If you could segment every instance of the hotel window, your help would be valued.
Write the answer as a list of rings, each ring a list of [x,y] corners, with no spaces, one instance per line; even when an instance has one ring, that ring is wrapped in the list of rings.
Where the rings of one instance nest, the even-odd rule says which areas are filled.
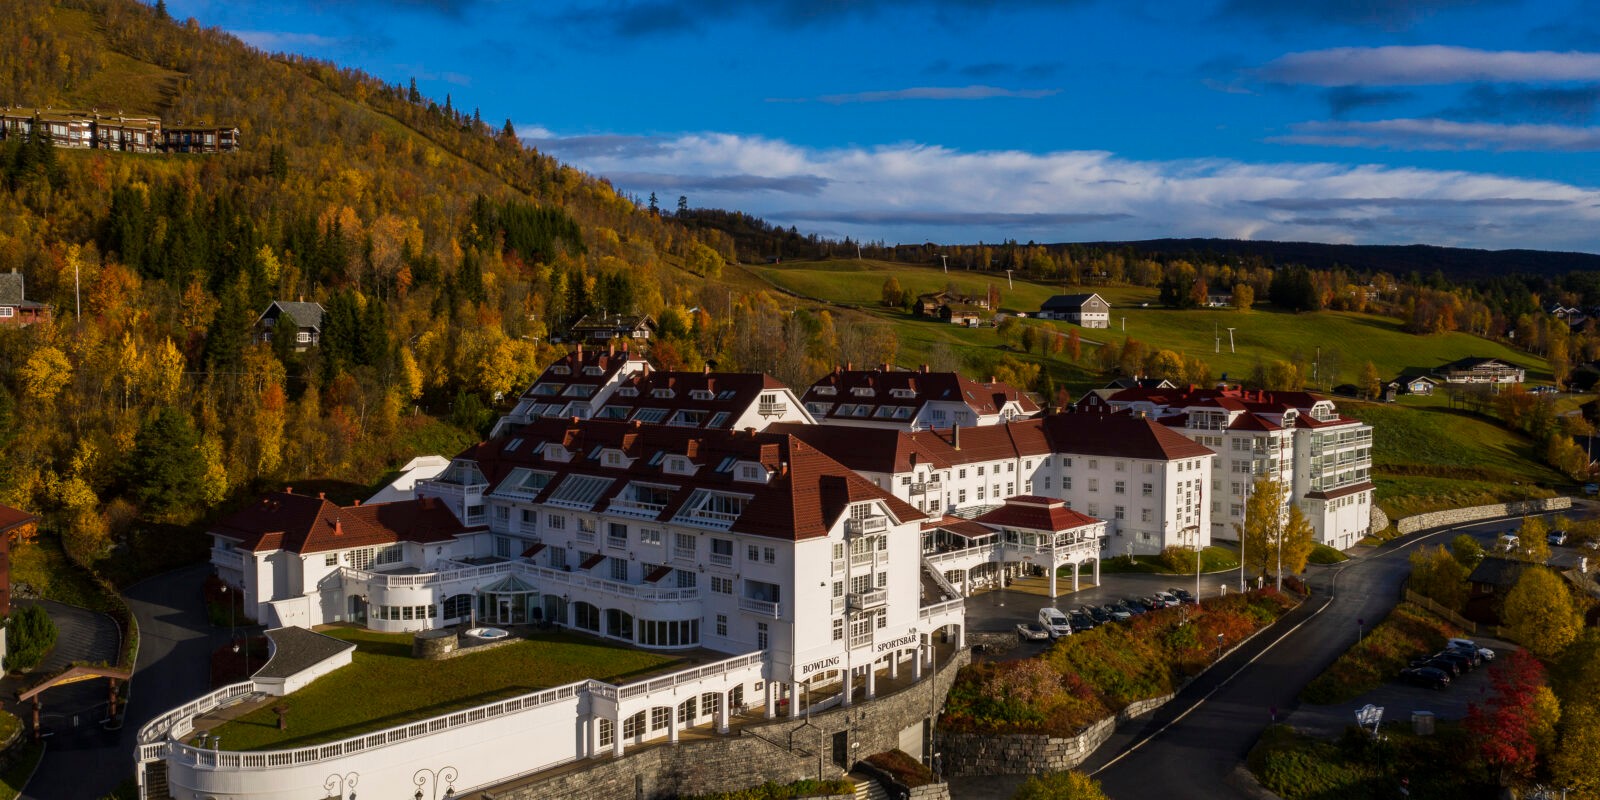
[[[1064,476],[1063,478],[1062,487],[1063,491],[1070,491],[1072,488],[1072,476]]]
[[[662,544],[662,535],[660,530],[647,528],[641,528],[639,531],[639,539],[641,544],[658,545]]]
[[[610,572],[612,580],[622,582],[628,581],[628,561],[624,559],[614,557],[609,559],[610,563]]]
[[[567,566],[566,553],[566,549],[562,547],[550,547],[549,563],[552,569],[565,569]]]
[[[757,622],[757,641],[759,649],[766,649],[769,645],[769,637],[768,624],[764,622]]]
[[[1121,520],[1125,519],[1125,507],[1120,505],[1114,507],[1114,519]]]
[[[1152,510],[1147,508],[1141,510],[1141,522],[1150,522],[1152,518]]]
[[[600,747],[608,747],[613,745],[614,735],[614,724],[611,719],[604,718],[599,719],[599,743]]]
[[[695,588],[697,584],[697,576],[695,572],[679,569],[675,570],[676,578],[676,583],[678,588]]]
[[[712,576],[710,582],[711,592],[721,594],[732,594],[733,588],[733,579],[731,578],[716,576]]]
[[[495,556],[502,558],[511,558],[511,539],[507,537],[497,536],[495,539]]]
[[[1141,489],[1141,495],[1147,497],[1152,496],[1153,492],[1153,485],[1150,483],[1143,483]]]
[[[772,547],[765,547],[763,550],[763,562],[769,564],[775,564],[776,549]]]
[[[725,637],[728,635],[728,616],[725,614],[716,614],[715,624],[716,636]]]
[[[979,465],[976,470],[976,474],[981,477],[985,475],[985,469],[986,469],[984,465]]]
[[[671,725],[672,708],[662,706],[651,709],[651,731],[666,729]]]
[[[330,567],[338,565],[338,553],[330,553],[325,555],[324,560],[324,565]]]
[[[1094,478],[1090,478],[1088,482],[1088,490],[1092,492],[1094,491],[1098,491],[1098,479]]]
[[[1117,480],[1114,485],[1114,493],[1120,495],[1125,494],[1126,490],[1125,481]]]
[[[832,620],[832,641],[839,641],[843,639],[844,631],[844,618],[836,618]]]
[[[547,518],[547,524],[550,529],[555,530],[564,530],[566,527],[566,518],[561,515],[549,515]]]
[[[965,503],[967,500],[967,493],[965,489],[959,489],[957,493],[957,503]]]
[[[1015,494],[1014,489],[1014,482],[1007,482],[1006,487],[1006,496],[1011,496]]]
[[[747,560],[753,563],[760,561],[760,548],[756,545],[750,544],[752,545],[747,545]]]

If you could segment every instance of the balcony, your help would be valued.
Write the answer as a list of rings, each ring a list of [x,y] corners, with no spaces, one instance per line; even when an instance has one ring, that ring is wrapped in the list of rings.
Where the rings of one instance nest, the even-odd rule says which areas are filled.
[[[847,595],[847,605],[851,611],[863,611],[881,607],[887,604],[887,589],[878,589],[870,591],[857,593],[851,593]]]
[[[858,536],[888,531],[888,518],[883,516],[873,516],[848,519],[845,524],[845,532],[847,536]]]
[[[607,507],[607,512],[636,517],[654,519],[666,508],[665,504],[659,504],[617,499],[612,501]]]
[[[916,495],[939,493],[942,489],[941,482],[938,481],[917,482],[911,485],[911,494]]]
[[[774,618],[779,617],[780,607],[777,602],[762,600],[756,598],[740,597],[738,602],[739,610]]]
[[[854,567],[866,566],[870,567],[880,563],[886,563],[888,559],[888,551],[870,550],[859,553],[853,553],[850,558],[850,564]]]
[[[210,563],[219,567],[230,569],[243,573],[246,567],[246,555],[243,550],[214,548],[211,551]]]
[[[717,566],[728,567],[732,565],[733,561],[733,557],[731,554],[713,553],[709,556],[711,565]]]
[[[764,402],[758,403],[757,410],[759,415],[764,417],[773,416],[781,416],[785,414],[787,410],[787,403],[780,401],[775,401],[771,402]]]

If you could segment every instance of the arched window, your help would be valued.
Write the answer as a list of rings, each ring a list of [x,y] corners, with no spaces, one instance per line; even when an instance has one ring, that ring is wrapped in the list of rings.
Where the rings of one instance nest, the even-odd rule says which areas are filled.
[[[632,615],[618,609],[607,609],[605,614],[606,618],[606,635],[631,641],[634,637],[634,620]]]
[[[444,616],[446,620],[466,618],[470,617],[473,601],[473,596],[469,594],[458,594],[447,598],[443,605]]]
[[[595,605],[580,601],[572,604],[574,626],[581,629],[598,632],[600,628],[600,609]]]

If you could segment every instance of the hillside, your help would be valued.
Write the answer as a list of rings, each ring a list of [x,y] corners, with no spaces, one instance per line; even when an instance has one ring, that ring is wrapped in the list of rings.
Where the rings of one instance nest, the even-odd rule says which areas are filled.
[[[1600,269],[1600,254],[1518,249],[1496,251],[1423,245],[1362,245],[1217,239],[1158,239],[1138,241],[1075,242],[1075,246],[1128,251],[1144,257],[1177,257],[1204,260],[1258,261],[1270,265],[1300,265],[1315,269],[1343,268],[1402,276],[1415,273],[1425,277],[1437,271],[1452,281],[1476,280],[1512,274],[1553,277],[1576,271]]]
[[[1371,361],[1385,380],[1408,371],[1425,371],[1446,362],[1469,356],[1495,357],[1526,366],[1535,381],[1550,379],[1549,364],[1531,354],[1513,350],[1500,343],[1459,332],[1418,335],[1407,333],[1400,321],[1379,315],[1339,311],[1289,313],[1267,307],[1244,311],[1229,309],[1178,310],[1159,307],[1153,288],[1050,285],[986,274],[873,260],[840,259],[820,262],[787,261],[748,269],[786,291],[831,303],[862,308],[895,324],[909,364],[941,341],[976,348],[965,352],[965,366],[977,372],[988,371],[1002,356],[1037,361],[1048,371],[1060,368],[1056,380],[1076,392],[1101,385],[1105,379],[1052,359],[999,349],[1006,343],[992,328],[967,329],[913,317],[900,309],[885,309],[879,302],[884,282],[891,277],[911,296],[952,287],[964,294],[983,297],[991,288],[1000,293],[1002,311],[1032,313],[1052,294],[1097,291],[1112,305],[1112,327],[1108,330],[1077,329],[1086,345],[1135,339],[1155,350],[1168,350],[1206,362],[1214,377],[1244,380],[1261,365],[1281,359],[1303,364],[1309,384],[1328,390],[1341,383],[1356,381],[1364,364]],[[1024,322],[1064,335],[1078,326],[1059,321]],[[1097,362],[1087,353],[1078,366],[1087,367]],[[1228,328],[1233,328],[1231,351]]]

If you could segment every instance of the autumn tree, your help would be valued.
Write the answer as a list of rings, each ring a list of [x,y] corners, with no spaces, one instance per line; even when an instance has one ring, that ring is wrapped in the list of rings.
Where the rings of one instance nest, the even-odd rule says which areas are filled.
[[[1459,564],[1470,573],[1484,557],[1484,549],[1472,535],[1463,533],[1453,539],[1450,546],[1452,554]]]
[[[1460,611],[1467,599],[1467,579],[1469,572],[1443,545],[1432,548],[1420,548],[1412,553],[1409,560],[1412,568],[1409,583],[1411,589],[1438,602],[1451,610]]]
[[[1533,653],[1542,657],[1553,657],[1574,640],[1582,628],[1582,620],[1565,581],[1554,572],[1541,566],[1527,566],[1505,598],[1501,614],[1511,637]]]
[[[1249,311],[1253,305],[1255,300],[1255,293],[1254,289],[1250,284],[1244,283],[1236,284],[1233,291],[1233,304],[1235,308],[1241,311]]]
[[[1549,560],[1550,554],[1548,541],[1549,525],[1542,517],[1530,516],[1524,519],[1517,532],[1517,542],[1507,555],[1511,558],[1537,564],[1543,564]]]
[[[901,306],[904,300],[905,293],[896,277],[891,274],[884,282],[881,289],[881,305],[892,308]]]
[[[1470,704],[1464,727],[1472,737],[1479,757],[1496,775],[1501,786],[1513,780],[1530,777],[1538,762],[1540,742],[1557,723],[1558,708],[1553,709],[1546,700],[1549,690],[1544,684],[1544,668],[1528,651],[1516,650],[1506,656],[1506,662],[1491,672],[1493,690],[1485,704]]]
[[[1239,535],[1246,567],[1259,575],[1274,574],[1280,589],[1283,573],[1297,574],[1303,570],[1314,544],[1314,530],[1296,504],[1288,501],[1288,489],[1283,483],[1267,475],[1255,480],[1246,503],[1244,524],[1234,523],[1235,532]]]
[[[1068,332],[1067,351],[1070,359],[1075,362],[1081,358],[1082,354],[1082,347],[1081,338],[1077,328],[1073,328]]]
[[[1381,396],[1383,388],[1381,377],[1373,361],[1368,361],[1362,368],[1359,380],[1359,387],[1363,397],[1370,399],[1375,399]]]

